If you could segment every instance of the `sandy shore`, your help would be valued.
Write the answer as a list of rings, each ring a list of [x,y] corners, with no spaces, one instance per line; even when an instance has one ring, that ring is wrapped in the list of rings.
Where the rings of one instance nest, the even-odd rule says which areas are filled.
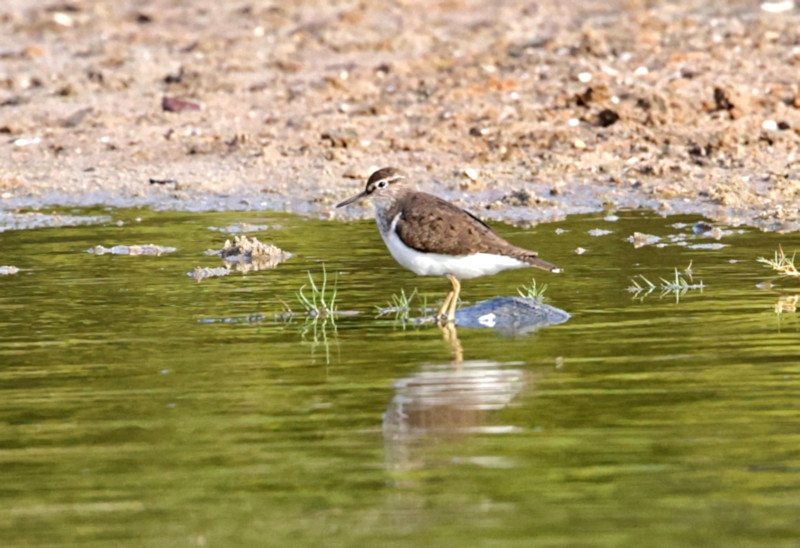
[[[368,210],[334,211],[332,204],[360,190],[371,169],[388,165],[402,167],[418,178],[422,188],[449,198],[485,217],[530,224],[605,208],[649,207],[665,214],[694,212],[727,224],[747,224],[770,230],[800,230],[800,9],[771,14],[755,2],[706,2],[441,0],[222,3],[209,0],[132,2],[8,0],[0,10],[0,208],[8,211],[58,205],[146,205],[161,209],[268,209],[331,217],[369,215]]]

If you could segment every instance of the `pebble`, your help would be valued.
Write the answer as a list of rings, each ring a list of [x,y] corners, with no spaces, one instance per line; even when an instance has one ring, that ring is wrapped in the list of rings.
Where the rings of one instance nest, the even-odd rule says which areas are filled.
[[[645,246],[654,244],[660,241],[661,238],[657,236],[639,232],[635,232],[626,239],[633,244],[635,248],[637,248]]]
[[[162,108],[164,111],[171,112],[198,111],[202,109],[199,104],[187,100],[180,97],[173,97],[165,96],[162,100]]]
[[[351,128],[345,128],[341,129],[336,129],[324,132],[320,135],[323,141],[328,141],[331,147],[338,148],[354,148],[358,146],[360,142],[356,131]]]
[[[687,246],[688,249],[701,250],[718,250],[728,246],[728,244],[718,243],[698,243],[696,244],[691,244]]]
[[[37,144],[42,140],[38,137],[34,137],[32,138],[20,138],[13,141],[13,144],[16,146],[23,147]]]
[[[766,131],[777,131],[778,129],[778,125],[776,121],[772,120],[765,120],[762,124],[762,129]]]
[[[692,231],[696,234],[702,234],[711,231],[714,227],[710,224],[704,221],[699,221],[692,226]]]
[[[763,2],[760,7],[762,11],[769,13],[782,13],[787,11],[791,11],[795,6],[794,0],[784,0],[786,1],[772,2]]]

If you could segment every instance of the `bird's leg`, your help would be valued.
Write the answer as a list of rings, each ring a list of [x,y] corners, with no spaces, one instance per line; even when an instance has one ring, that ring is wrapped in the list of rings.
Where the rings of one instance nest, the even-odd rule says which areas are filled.
[[[451,323],[448,323],[440,326],[442,330],[444,340],[450,345],[452,356],[452,362],[455,364],[461,364],[463,361],[463,349],[458,338],[455,325]]]
[[[460,292],[461,285],[457,278],[451,274],[448,274],[448,279],[450,280],[453,287],[451,301],[450,299],[447,319],[449,323],[454,323],[456,309]]]
[[[453,296],[453,291],[451,290],[445,298],[443,303],[438,312],[436,319],[437,323],[444,323],[446,317],[445,315]]]

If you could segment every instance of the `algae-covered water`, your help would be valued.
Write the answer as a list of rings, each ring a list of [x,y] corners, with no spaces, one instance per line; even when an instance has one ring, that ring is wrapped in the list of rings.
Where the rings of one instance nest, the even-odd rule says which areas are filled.
[[[373,222],[342,224],[271,214],[239,213],[158,213],[145,210],[62,211],[62,215],[107,215],[101,225],[0,231],[0,264],[17,266],[20,272],[0,277],[0,543],[4,546],[582,546],[796,546],[800,533],[800,327],[795,309],[798,283],[777,280],[774,287],[755,287],[772,277],[755,258],[800,248],[799,237],[725,227],[720,240],[693,233],[694,218],[662,218],[646,213],[617,212],[616,222],[595,214],[523,230],[500,225],[501,234],[565,268],[560,276],[526,269],[463,282],[462,299],[470,302],[513,294],[532,277],[547,285],[547,303],[572,313],[569,322],[517,337],[486,330],[458,329],[463,361],[454,361],[454,340],[435,326],[404,324],[378,312],[396,293],[417,291],[412,306],[436,306],[448,288],[447,280],[417,277],[397,266],[383,247]],[[202,254],[231,236],[212,229],[243,222],[262,226],[250,234],[295,254],[278,268],[195,281],[185,274],[198,266],[220,267],[220,259]],[[334,323],[304,317],[295,293],[312,277],[321,283],[323,265],[339,311]],[[177,248],[160,256],[93,255],[85,251],[95,245],[152,244]],[[642,275],[658,286],[676,277],[693,289],[648,293]],[[667,245],[636,247],[625,239],[637,232],[660,236]],[[591,228],[613,232],[590,237]],[[634,280],[645,290],[630,293]]]

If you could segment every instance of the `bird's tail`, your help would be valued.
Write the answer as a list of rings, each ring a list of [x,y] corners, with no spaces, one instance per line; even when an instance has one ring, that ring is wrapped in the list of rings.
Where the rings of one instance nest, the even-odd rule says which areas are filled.
[[[523,261],[532,266],[549,271],[554,273],[558,273],[562,272],[562,269],[553,264],[546,261],[540,258],[536,254],[531,254],[524,257]]]

